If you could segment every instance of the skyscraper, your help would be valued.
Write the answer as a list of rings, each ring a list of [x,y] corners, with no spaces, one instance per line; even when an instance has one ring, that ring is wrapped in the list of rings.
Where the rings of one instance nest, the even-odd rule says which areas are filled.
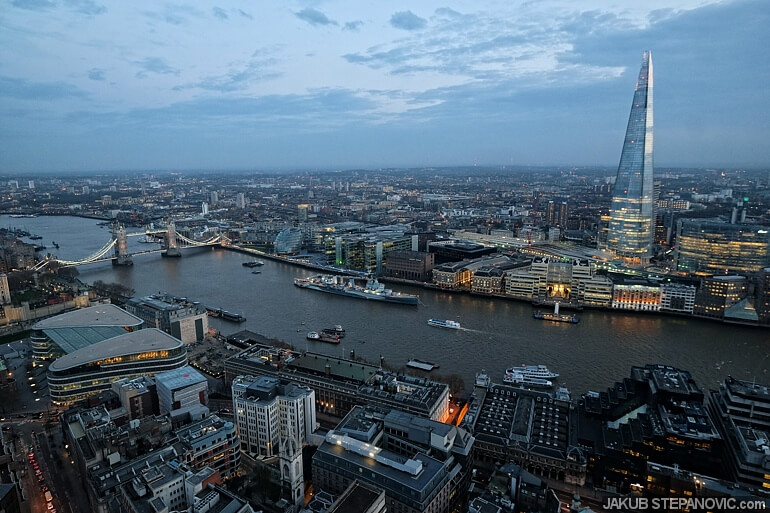
[[[653,214],[653,67],[651,53],[645,51],[637,82],[616,179],[610,213],[609,231],[607,241],[607,248],[632,265],[644,265],[649,263],[652,251],[654,219]]]

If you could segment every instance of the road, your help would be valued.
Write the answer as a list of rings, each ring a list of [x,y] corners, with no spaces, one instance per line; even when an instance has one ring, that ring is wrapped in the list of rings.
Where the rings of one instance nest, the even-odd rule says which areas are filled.
[[[12,342],[5,351],[9,368],[16,379],[14,385],[3,391],[3,400],[0,409],[0,420],[3,424],[3,432],[14,444],[14,459],[21,464],[21,484],[25,501],[22,505],[22,511],[32,513],[87,513],[91,510],[81,476],[76,466],[71,461],[64,446],[63,437],[58,419],[59,412],[50,406],[47,384],[44,367],[30,365],[29,341]],[[52,509],[48,509],[44,494],[47,489],[52,495]],[[33,453],[34,462],[29,459],[29,452]],[[36,469],[41,473],[36,476]]]

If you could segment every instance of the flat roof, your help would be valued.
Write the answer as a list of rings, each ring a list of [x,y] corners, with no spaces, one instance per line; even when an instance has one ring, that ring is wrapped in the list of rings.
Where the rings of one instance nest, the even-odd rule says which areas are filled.
[[[294,359],[289,365],[291,367],[310,370],[319,373],[325,373],[326,365],[329,365],[330,375],[334,377],[339,377],[347,379],[351,379],[367,384],[380,368],[376,366],[356,361],[333,357],[321,354],[311,353],[309,352]]]
[[[378,501],[384,492],[381,490],[370,485],[354,480],[337,501],[326,511],[329,513],[359,513],[366,511]]]
[[[138,326],[142,324],[143,320],[136,316],[112,304],[107,304],[84,308],[65,313],[39,321],[31,328],[38,330],[45,330],[53,328],[80,327],[111,326],[123,327],[126,326]]]
[[[102,341],[64,356],[56,360],[50,365],[49,370],[55,372],[68,369],[103,359],[129,355],[149,351],[173,350],[185,346],[182,341],[156,328],[151,328],[137,331]]]
[[[176,390],[195,384],[205,382],[207,381],[205,377],[195,369],[188,365],[180,368],[160,373],[155,375],[155,380],[158,385],[162,384],[166,388],[170,390]]]

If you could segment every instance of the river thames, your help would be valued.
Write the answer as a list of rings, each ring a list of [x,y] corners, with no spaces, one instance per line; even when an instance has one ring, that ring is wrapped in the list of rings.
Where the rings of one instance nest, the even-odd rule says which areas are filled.
[[[225,335],[244,329],[283,340],[299,349],[335,355],[348,355],[351,351],[375,363],[381,354],[391,366],[401,367],[412,357],[439,363],[441,374],[459,373],[470,388],[476,372],[484,370],[498,383],[507,367],[524,364],[543,364],[562,375],[556,381],[568,385],[574,396],[589,390],[600,390],[629,375],[631,365],[658,363],[673,365],[691,371],[702,389],[715,388],[727,375],[768,383],[770,331],[727,325],[709,321],[659,315],[586,310],[580,313],[580,325],[558,324],[534,320],[530,304],[395,285],[394,289],[419,296],[422,304],[416,307],[351,299],[293,287],[293,278],[318,274],[289,264],[267,260],[256,275],[240,264],[253,259],[244,254],[215,248],[182,249],[182,259],[166,259],[157,254],[137,256],[132,267],[113,267],[109,262],[78,267],[81,280],[88,283],[98,280],[117,282],[134,289],[137,296],[166,292],[244,315],[248,319],[239,325],[211,318],[211,325]],[[83,259],[103,247],[110,237],[110,231],[93,220],[74,217],[0,218],[0,227],[20,227],[43,237],[39,242],[64,259]],[[306,332],[341,324],[348,331],[340,346],[305,340]],[[458,320],[465,329],[453,330],[430,327],[426,323],[431,318]],[[129,247],[132,252],[156,247],[131,237]],[[60,243],[60,250],[53,249],[52,241]]]

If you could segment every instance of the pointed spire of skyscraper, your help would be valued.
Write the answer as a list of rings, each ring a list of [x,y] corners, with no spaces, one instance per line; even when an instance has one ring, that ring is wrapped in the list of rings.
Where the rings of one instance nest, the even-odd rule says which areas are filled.
[[[631,264],[642,265],[649,263],[652,252],[654,221],[653,214],[653,69],[651,52],[644,52],[635,91],[613,193],[607,241],[607,248]]]

